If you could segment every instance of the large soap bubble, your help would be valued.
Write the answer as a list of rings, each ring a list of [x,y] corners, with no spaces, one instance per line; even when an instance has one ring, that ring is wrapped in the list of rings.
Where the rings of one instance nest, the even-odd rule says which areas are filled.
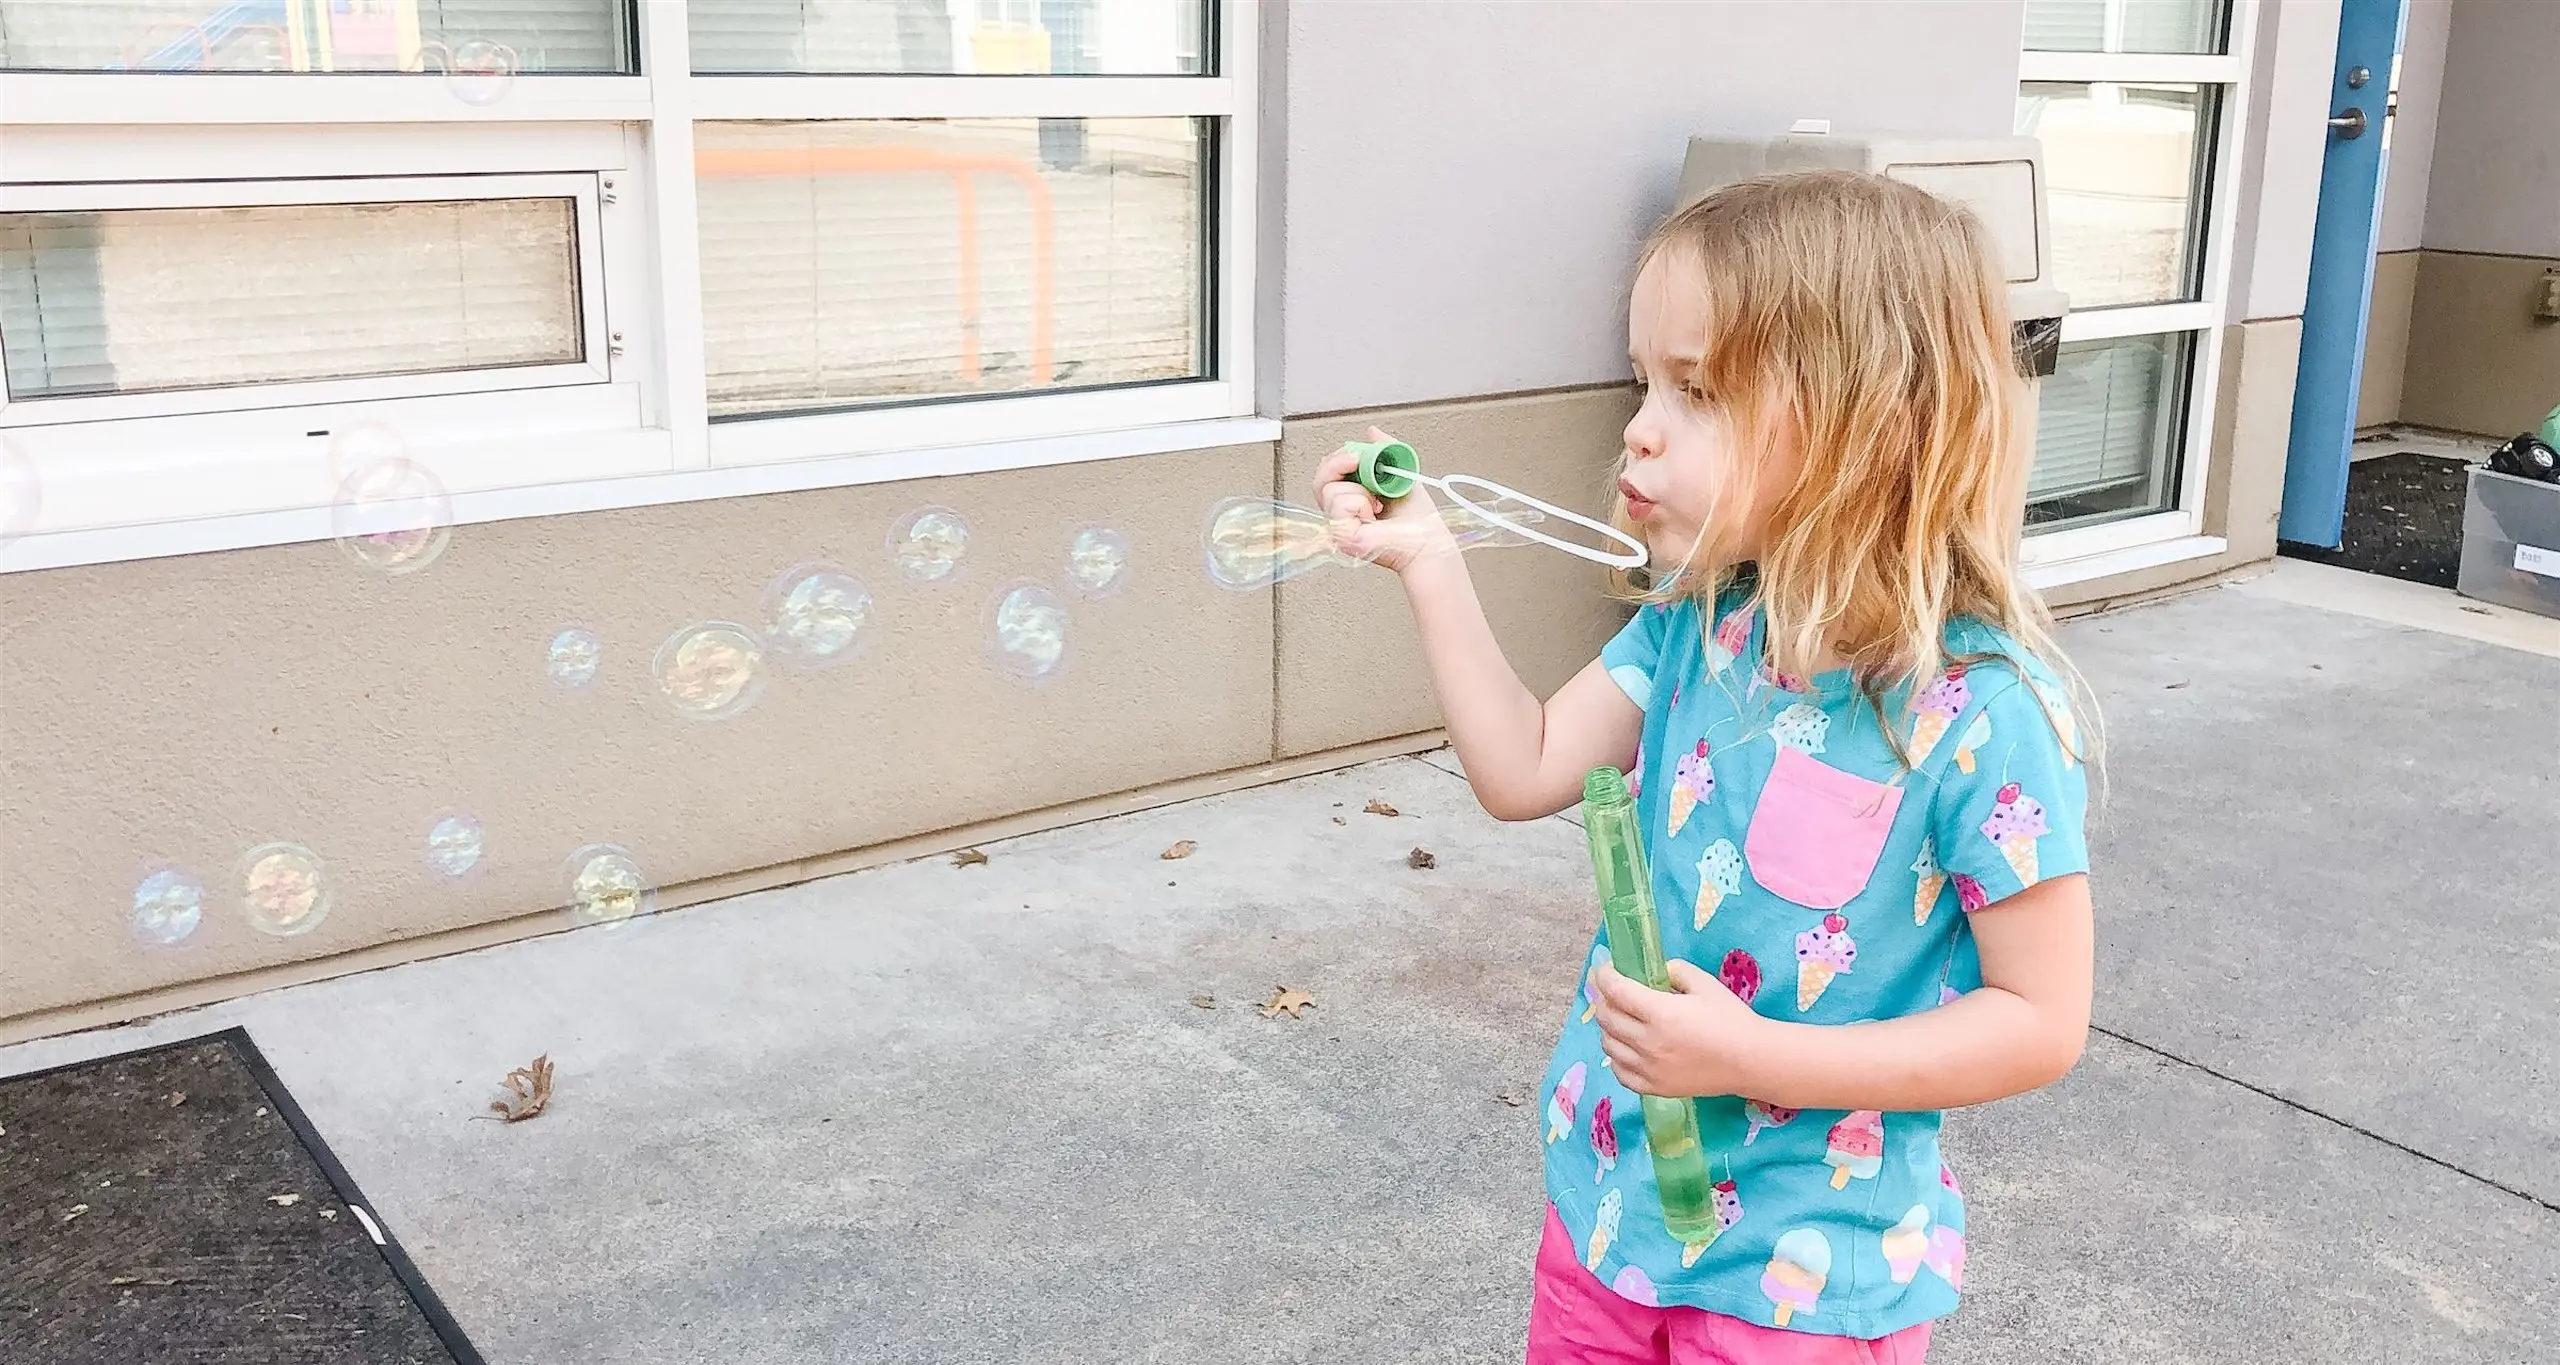
[[[655,911],[656,893],[629,850],[609,843],[583,845],[569,856],[564,869],[567,891],[567,909],[572,919],[587,925],[620,925]]]
[[[851,659],[866,638],[873,613],[873,598],[861,580],[838,566],[824,562],[797,566],[777,577],[765,591],[759,612],[768,649],[783,663],[802,669],[826,668]]]
[[[681,629],[662,645],[653,661],[653,672],[662,695],[678,713],[692,719],[723,720],[741,713],[753,703],[764,687],[764,646],[748,628],[727,622],[709,622]]]
[[[135,887],[130,922],[136,937],[155,945],[173,945],[187,939],[201,923],[203,890],[200,880],[180,868],[162,868],[148,875]]]
[[[1131,551],[1128,540],[1119,532],[1107,527],[1089,526],[1078,530],[1070,545],[1067,558],[1066,576],[1069,585],[1078,595],[1088,598],[1106,597],[1118,591],[1127,578]]]
[[[240,866],[242,905],[249,924],[258,931],[278,938],[293,937],[310,932],[322,923],[331,908],[332,895],[324,866],[307,847],[280,842],[261,845],[243,856]]]
[[[441,483],[421,464],[396,456],[358,466],[341,482],[332,509],[333,532],[340,547],[358,564],[387,576],[414,574],[433,563],[443,553],[450,538],[452,505]]]
[[[907,576],[925,582],[949,581],[962,569],[971,534],[967,522],[957,512],[941,507],[926,507],[907,514],[894,525],[889,536],[889,551]]]
[[[1051,591],[1035,583],[1014,585],[997,597],[990,611],[991,654],[1000,667],[1026,681],[1041,681],[1054,675],[1065,661],[1071,617],[1064,603]]]

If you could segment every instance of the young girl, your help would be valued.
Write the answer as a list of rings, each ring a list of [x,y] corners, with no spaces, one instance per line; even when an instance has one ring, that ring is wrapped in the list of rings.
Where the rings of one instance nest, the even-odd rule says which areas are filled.
[[[1454,744],[1483,807],[1503,820],[1535,819],[1574,805],[1590,767],[1632,765],[1674,992],[1657,993],[1616,974],[1600,937],[1545,1080],[1546,1229],[1535,1267],[1530,1362],[1920,1362],[1934,1320],[1955,1309],[1965,1261],[1963,1196],[1938,1152],[1939,1111],[2030,1091],[2067,1073],[2085,1042],[2093,971],[2082,747],[2063,667],[2018,567],[2027,462],[2002,284],[1980,224],[1959,208],[1885,178],[1821,171],[1724,187],[1669,221],[1648,242],[1631,298],[1630,351],[1643,402],[1624,430],[1618,514],[1651,550],[1635,616],[1593,663],[1542,706],[1507,665],[1442,522],[1422,492],[1385,506],[1346,480],[1356,457],[1338,452],[1320,468],[1318,495],[1345,547],[1402,575]],[[1684,1245],[1664,1227],[1636,1093],[1697,1098],[1718,1230]]]

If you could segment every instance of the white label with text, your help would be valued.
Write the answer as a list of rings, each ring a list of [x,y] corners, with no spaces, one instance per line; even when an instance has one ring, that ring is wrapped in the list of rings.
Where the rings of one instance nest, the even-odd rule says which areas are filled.
[[[2560,551],[2529,545],[2517,544],[2514,563],[2516,569],[2560,579]]]

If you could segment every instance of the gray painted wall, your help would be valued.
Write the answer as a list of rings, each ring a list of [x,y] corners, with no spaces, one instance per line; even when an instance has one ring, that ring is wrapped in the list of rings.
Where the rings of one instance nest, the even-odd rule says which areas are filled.
[[[2456,0],[2409,0],[2402,43],[2400,86],[2389,148],[2378,250],[2384,252],[2411,251],[2422,246],[2437,120],[2445,76],[2445,57]]]
[[[1782,133],[1797,118],[1831,118],[1836,131],[1882,128],[1951,135],[2006,134],[2012,126],[2022,22],[2022,0],[1737,0],[1631,3],[1609,0],[1447,3],[1442,0],[1289,0],[1285,17],[1288,149],[1281,223],[1284,412],[1298,414],[1603,382],[1624,376],[1624,293],[1633,249],[1670,201],[1687,135],[1703,131]]]
[[[2560,4],[2549,0],[2456,0],[2447,48],[2435,146],[2428,186],[2424,246],[2430,250],[2560,257],[2560,89]]]

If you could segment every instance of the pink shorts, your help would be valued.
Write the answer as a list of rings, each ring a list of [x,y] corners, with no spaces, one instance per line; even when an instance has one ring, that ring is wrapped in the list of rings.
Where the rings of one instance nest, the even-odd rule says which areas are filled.
[[[1933,1325],[1926,1322],[1874,1341],[1775,1329],[1688,1306],[1650,1307],[1620,1297],[1584,1268],[1554,1209],[1550,1208],[1536,1263],[1526,1365],[1922,1365]]]

